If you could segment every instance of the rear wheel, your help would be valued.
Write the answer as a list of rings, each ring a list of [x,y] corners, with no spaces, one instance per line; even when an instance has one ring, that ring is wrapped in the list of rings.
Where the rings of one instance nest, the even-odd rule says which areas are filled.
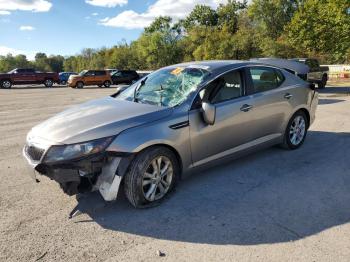
[[[76,83],[76,87],[79,88],[83,88],[84,87],[84,83],[80,81]]]
[[[8,89],[12,87],[12,84],[10,80],[3,80],[1,83],[1,88]]]
[[[138,154],[131,164],[127,173],[125,176],[124,190],[127,198],[132,205],[137,208],[151,207],[159,204],[174,187],[180,171],[177,159],[173,152],[167,148],[163,147],[154,147],[147,149]]]
[[[321,82],[318,83],[318,88],[321,89],[325,88],[325,87],[327,83],[327,77],[328,76],[324,75],[323,74]]]
[[[111,82],[107,80],[108,81],[106,81],[102,84],[107,88],[109,88],[111,84]]]
[[[67,83],[67,81],[63,80],[59,83],[62,85],[66,85]]]
[[[49,79],[46,79],[44,82],[45,87],[52,87],[53,85],[53,80]]]
[[[295,149],[299,148],[303,143],[305,139],[307,133],[308,123],[305,113],[301,111],[298,111],[293,115],[288,124],[285,133],[283,146],[288,149],[294,150]]]

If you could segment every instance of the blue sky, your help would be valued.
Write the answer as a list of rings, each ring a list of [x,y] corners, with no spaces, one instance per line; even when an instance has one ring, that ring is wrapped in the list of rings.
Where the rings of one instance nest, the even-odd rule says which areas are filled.
[[[160,15],[170,15],[176,20],[185,16],[189,13],[195,4],[206,4],[215,7],[224,0],[101,0],[0,0],[0,56],[10,52],[14,54],[23,53],[32,59],[36,52],[43,52],[50,54],[70,55],[79,53],[82,48],[89,47],[94,48],[111,47],[124,39],[128,42],[137,38],[143,30],[143,27],[152,22],[154,18]]]

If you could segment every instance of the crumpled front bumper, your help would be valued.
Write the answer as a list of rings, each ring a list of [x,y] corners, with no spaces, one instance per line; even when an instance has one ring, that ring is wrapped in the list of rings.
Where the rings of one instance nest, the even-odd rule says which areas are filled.
[[[32,161],[23,148],[23,154],[31,168],[34,169],[29,173],[33,174],[34,170],[40,174],[48,177],[57,182],[66,194],[71,195],[99,190],[103,198],[107,201],[111,201],[116,200],[122,178],[126,171],[133,156],[129,154],[120,155],[112,152],[105,152],[82,158],[82,159],[67,161],[63,161],[56,163],[45,163]]]

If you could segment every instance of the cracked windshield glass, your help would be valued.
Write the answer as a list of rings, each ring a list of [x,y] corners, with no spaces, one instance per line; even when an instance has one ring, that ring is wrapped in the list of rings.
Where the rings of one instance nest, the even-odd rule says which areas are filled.
[[[195,90],[209,72],[202,68],[184,67],[178,67],[174,68],[167,68],[154,72],[147,77],[136,83],[120,94],[116,99],[121,100],[125,100],[168,107],[172,107],[181,104],[188,96],[191,92]]]

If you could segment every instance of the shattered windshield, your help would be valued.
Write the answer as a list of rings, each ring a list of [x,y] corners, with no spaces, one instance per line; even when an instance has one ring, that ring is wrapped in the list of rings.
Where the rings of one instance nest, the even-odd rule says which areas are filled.
[[[167,68],[159,70],[149,75],[136,83],[117,96],[116,99],[134,101],[134,102],[143,103],[168,107],[172,107],[181,104],[188,96],[192,91],[196,90],[198,86],[202,81],[205,76],[209,74],[209,72],[203,68],[185,67],[178,67],[176,68]]]

